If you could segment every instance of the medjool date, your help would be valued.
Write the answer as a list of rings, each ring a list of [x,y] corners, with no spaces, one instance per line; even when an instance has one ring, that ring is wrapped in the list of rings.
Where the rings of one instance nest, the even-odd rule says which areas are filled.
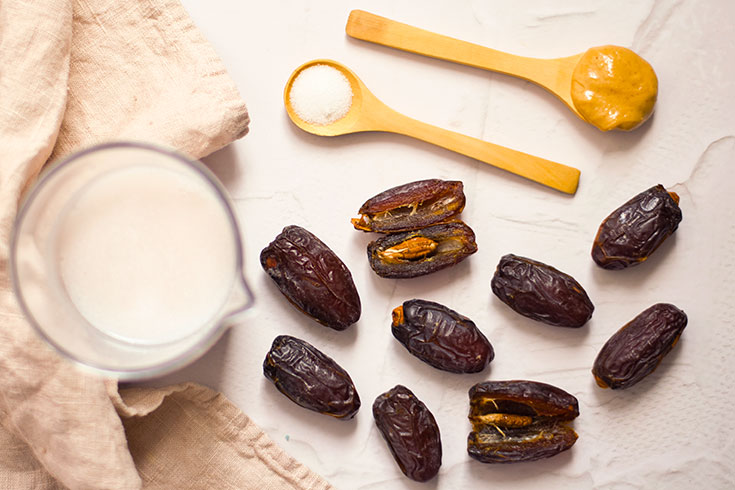
[[[663,358],[678,341],[688,321],[686,314],[672,304],[659,303],[649,307],[615,333],[602,348],[594,362],[592,372],[598,385],[603,388],[622,389],[632,386],[654,371]]]
[[[533,381],[514,380],[510,381],[489,381],[477,384],[469,390],[470,404],[469,418],[473,428],[468,437],[468,453],[472,458],[485,463],[508,463],[532,461],[553,456],[568,449],[575,443],[578,436],[568,423],[579,415],[578,402],[574,396],[561,389],[551,385]]]
[[[373,405],[373,414],[376,425],[383,436],[401,471],[408,477],[415,481],[424,482],[434,477],[438,472],[441,464],[442,452],[440,433],[437,423],[428,408],[405,386],[398,385],[392,389],[378,396]]]
[[[369,262],[372,268],[379,276],[387,278],[412,278],[435,272],[460,262],[477,251],[474,231],[460,220],[431,226],[418,230],[386,235],[370,243],[367,249]]]
[[[592,247],[592,259],[602,268],[616,270],[639,264],[647,259],[677,228],[682,219],[682,212],[678,205],[679,197],[675,192],[667,192],[663,185],[657,185],[634,197],[610,214],[600,226]]]
[[[287,335],[283,335],[275,338],[263,364],[264,375],[273,382],[278,390],[298,405],[317,412],[342,419],[351,419],[357,412],[362,404],[353,382],[347,372],[332,359],[307,342]]]
[[[262,267],[274,281],[283,295],[299,309],[320,323],[336,330],[343,330],[357,321],[361,313],[361,302],[350,272],[346,266],[328,246],[307,230],[298,226],[288,226],[261,252],[260,259]]]
[[[463,192],[463,184],[459,181],[445,181],[437,179],[431,179],[413,182],[392,188],[377,195],[365,202],[359,210],[360,216],[352,219],[353,226],[359,230],[386,233],[391,233],[418,229],[441,222],[447,221],[461,213],[465,205],[465,196]]]
[[[532,319],[556,326],[577,328],[583,326],[591,317],[594,310],[594,306],[582,286],[572,277],[548,265],[526,258],[508,254],[501,258],[491,282],[491,289],[497,297],[518,313]]]
[[[494,357],[493,346],[470,319],[438,303],[413,298],[393,310],[392,332],[396,339],[402,343],[410,353],[435,368],[456,373],[474,373],[484,370]]]

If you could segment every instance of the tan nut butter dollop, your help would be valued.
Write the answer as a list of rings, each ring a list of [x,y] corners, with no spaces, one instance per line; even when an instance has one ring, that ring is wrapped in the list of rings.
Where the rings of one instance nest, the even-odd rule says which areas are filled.
[[[626,48],[615,46],[593,47],[586,51],[575,67],[572,79],[571,97],[576,108],[585,120],[604,132],[612,129],[631,130],[637,127],[647,120],[653,112],[658,90],[658,80],[651,65],[634,52]]]

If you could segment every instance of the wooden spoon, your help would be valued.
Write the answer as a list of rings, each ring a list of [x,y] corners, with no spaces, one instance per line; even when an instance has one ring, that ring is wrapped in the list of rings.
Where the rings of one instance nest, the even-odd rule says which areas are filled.
[[[552,59],[541,59],[518,56],[438,34],[398,22],[360,10],[353,10],[350,14],[346,27],[346,33],[351,37],[423,55],[518,77],[534,83],[543,87],[561,99],[576,115],[585,120],[575,107],[571,97],[572,74],[583,53],[568,57]]]
[[[473,158],[566,193],[574,194],[578,186],[580,171],[575,168],[510,149],[478,139],[430,125],[408,117],[391,109],[374,96],[357,76],[345,66],[335,61],[323,59],[318,59],[303,64],[292,73],[284,89],[284,101],[287,112],[292,121],[300,128],[310,133],[323,136],[332,136],[367,131],[383,131],[406,135]],[[290,93],[293,82],[302,71],[314,65],[328,65],[340,71],[349,81],[353,94],[351,107],[345,116],[334,122],[324,125],[313,124],[302,119],[293,108],[290,98]]]

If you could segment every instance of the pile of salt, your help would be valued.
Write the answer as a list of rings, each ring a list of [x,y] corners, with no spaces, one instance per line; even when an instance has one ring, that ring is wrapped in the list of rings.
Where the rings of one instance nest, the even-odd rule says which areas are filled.
[[[290,104],[298,116],[303,120],[311,124],[326,125],[335,122],[347,114],[352,104],[353,93],[349,81],[339,70],[327,65],[314,65],[303,70],[295,79],[292,84],[289,96]]]

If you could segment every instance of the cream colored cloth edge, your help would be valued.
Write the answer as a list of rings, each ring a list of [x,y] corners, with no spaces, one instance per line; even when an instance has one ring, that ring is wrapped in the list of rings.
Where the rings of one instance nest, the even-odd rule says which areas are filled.
[[[167,435],[152,445],[141,444],[134,436],[127,445],[118,411],[129,416],[124,422],[128,435],[152,416],[160,418],[153,429],[183,419],[215,424],[207,430],[179,433],[203,441],[209,436],[224,437],[234,459],[217,461],[217,454],[207,456],[205,477],[225,488],[288,488],[323,490],[332,486],[286,454],[229,401],[206,388],[190,384],[147,392],[142,387],[118,394],[114,383],[78,370],[44,345],[23,318],[10,288],[8,273],[8,245],[11,226],[21,192],[31,183],[46,160],[58,158],[80,148],[108,139],[136,139],[170,146],[199,159],[246,134],[250,120],[245,106],[221,61],[176,0],[3,0],[0,6],[0,134],[5,150],[0,169],[0,373],[0,422],[11,432],[0,431],[0,482],[1,488],[96,488],[211,488],[202,481],[178,472],[137,473],[129,447],[139,468],[155,468],[155,460],[176,461],[179,441]],[[162,442],[174,445],[172,454],[158,454]],[[172,479],[184,475],[186,486],[171,484]],[[244,473],[231,470],[251,465],[253,471]],[[188,448],[208,449],[195,443]],[[233,475],[247,480],[232,480]]]
[[[19,439],[28,444],[28,454],[37,459],[43,467],[30,461],[23,469],[31,471],[33,485],[45,480],[44,471],[59,476],[65,485],[74,488],[93,488],[90,479],[102,485],[121,483],[120,488],[135,488],[141,484],[125,444],[125,438],[113,407],[106,401],[104,388],[96,378],[77,373],[38,339],[20,312],[10,287],[8,272],[9,236],[21,191],[33,180],[52,151],[66,109],[70,58],[73,30],[73,4],[68,0],[53,2],[19,0],[4,0],[0,6],[0,60],[0,122],[0,133],[3,145],[3,159],[0,172],[0,234],[3,239],[0,245],[0,356],[0,417],[3,425],[17,436],[10,441],[15,448]],[[90,431],[97,431],[97,438],[82,451],[77,451],[79,438]],[[17,471],[4,479],[12,479],[12,488],[22,488],[21,472]],[[96,457],[100,452],[108,454],[104,459]],[[3,463],[6,467],[12,462],[4,457]],[[80,471],[70,472],[69,467],[78,467]],[[93,419],[79,414],[94,414]],[[15,455],[23,458],[23,453],[16,451]]]
[[[222,61],[201,33],[178,0],[140,0],[121,2],[114,0],[73,0],[75,21],[71,47],[68,102],[64,119],[53,152],[52,161],[84,146],[115,139],[138,139],[175,148],[195,158],[201,158],[244,136],[249,130],[249,114],[234,82],[230,77]]]
[[[123,418],[126,431],[131,437],[131,452],[147,488],[166,485],[176,488],[245,488],[249,489],[276,488],[327,490],[334,488],[306,467],[289,456],[243,413],[222,394],[195,383],[185,383],[161,389],[141,388],[127,388],[117,392],[108,384],[114,405]],[[218,453],[214,461],[228,460],[237,462],[228,468],[220,465],[200,465],[198,469],[199,478],[193,486],[188,479],[191,475],[183,475],[178,479],[168,478],[160,484],[155,478],[162,473],[160,468],[172,463],[164,458],[151,459],[147,456],[153,446],[159,452],[169,453],[182,462],[203,460],[211,456],[210,452],[214,450]],[[172,451],[161,451],[160,446],[173,445],[182,440],[190,440],[199,437],[199,443]],[[183,420],[169,428],[172,413]],[[157,431],[167,434],[166,440],[158,439]]]

